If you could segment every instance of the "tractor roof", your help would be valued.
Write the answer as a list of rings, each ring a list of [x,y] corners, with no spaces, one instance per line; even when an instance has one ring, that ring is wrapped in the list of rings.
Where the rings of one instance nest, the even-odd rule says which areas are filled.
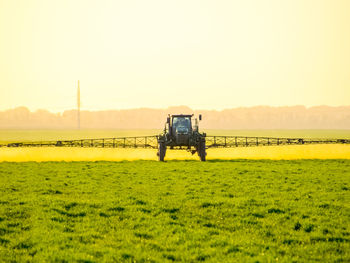
[[[171,117],[192,117],[193,115],[194,114],[190,115],[176,114],[178,115],[171,115]]]

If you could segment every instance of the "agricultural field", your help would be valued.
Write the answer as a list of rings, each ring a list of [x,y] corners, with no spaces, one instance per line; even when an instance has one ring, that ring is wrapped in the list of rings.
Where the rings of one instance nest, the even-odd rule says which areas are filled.
[[[273,261],[286,262],[315,261],[350,262],[350,145],[297,145],[292,146],[275,146],[222,149],[209,149],[206,163],[199,162],[197,156],[184,151],[168,151],[165,163],[156,162],[156,149],[64,148],[47,147],[31,148],[0,148],[0,262],[200,262],[269,262]],[[160,130],[86,130],[76,131],[0,130],[0,142],[56,140],[152,135],[159,134]],[[208,130],[208,135],[232,135],[319,138],[350,138],[350,132],[346,130],[240,131]]]
[[[264,160],[212,160],[205,163],[189,160],[160,163],[155,161],[94,162],[46,162],[0,163],[0,262],[172,262],[176,261],[189,262],[311,262],[315,261],[336,262],[350,262],[350,160],[292,160],[286,161]]]
[[[156,149],[142,149],[104,148],[54,147],[42,147],[32,148],[0,148],[0,161],[15,162],[19,162],[36,161],[40,162],[45,161],[93,161],[102,160],[106,161],[141,160],[157,160]],[[278,146],[248,147],[209,149],[207,151],[207,159],[212,160],[221,159],[221,160],[244,159],[262,159],[283,160],[306,159],[350,159],[350,145],[338,145],[312,145]],[[199,160],[199,157],[184,150],[167,150],[165,160]]]

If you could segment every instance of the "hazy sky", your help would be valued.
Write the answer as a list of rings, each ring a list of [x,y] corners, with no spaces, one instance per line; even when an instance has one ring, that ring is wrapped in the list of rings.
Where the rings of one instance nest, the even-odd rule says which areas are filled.
[[[228,0],[204,1],[128,0],[118,1],[98,0],[94,1],[80,0],[39,1],[33,0],[0,0],[0,110],[26,105],[32,110],[43,108],[55,111],[76,108],[76,81],[80,79],[81,89],[82,109],[94,110],[145,107],[163,108],[174,105],[186,105],[196,109],[220,109],[242,106],[265,105],[277,106],[292,105],[350,105],[350,0],[344,0]]]

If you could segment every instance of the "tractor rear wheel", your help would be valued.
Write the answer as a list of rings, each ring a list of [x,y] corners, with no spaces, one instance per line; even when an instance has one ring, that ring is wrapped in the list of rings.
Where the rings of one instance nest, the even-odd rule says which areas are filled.
[[[158,145],[158,151],[157,156],[158,154],[158,160],[160,161],[164,161],[164,159],[166,152],[166,146],[164,142],[159,142]]]
[[[205,140],[201,140],[199,143],[198,151],[198,155],[199,155],[201,161],[206,161],[206,149]]]

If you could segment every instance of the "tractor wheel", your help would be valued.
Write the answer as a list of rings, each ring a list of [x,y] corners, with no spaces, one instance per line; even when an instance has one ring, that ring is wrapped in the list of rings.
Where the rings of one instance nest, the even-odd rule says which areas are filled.
[[[198,151],[198,155],[199,155],[201,161],[206,161],[206,149],[205,140],[201,140],[199,143]]]
[[[158,160],[160,161],[164,161],[164,159],[166,152],[166,146],[164,142],[159,142],[158,145],[158,151],[157,156],[158,154]]]

